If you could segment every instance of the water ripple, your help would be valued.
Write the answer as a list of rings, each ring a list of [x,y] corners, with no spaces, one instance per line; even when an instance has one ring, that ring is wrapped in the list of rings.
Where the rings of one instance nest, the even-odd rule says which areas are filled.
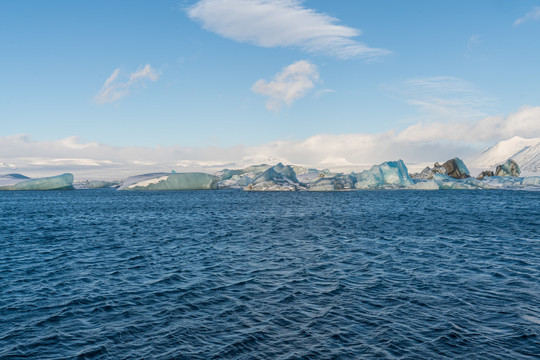
[[[117,192],[109,190],[0,193],[0,358],[223,359],[379,358],[394,359],[534,359],[540,352],[540,192],[477,191],[427,192],[404,191],[332,193],[247,193],[236,191],[200,192]]]

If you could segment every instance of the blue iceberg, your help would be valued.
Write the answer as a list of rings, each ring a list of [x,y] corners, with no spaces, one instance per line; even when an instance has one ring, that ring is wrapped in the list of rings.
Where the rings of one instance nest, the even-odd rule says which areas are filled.
[[[410,186],[414,184],[413,180],[409,176],[407,168],[402,160],[394,161],[385,162],[379,165],[375,165],[370,169],[357,174],[356,175],[357,181],[355,185],[356,189],[370,189],[393,188],[402,188]]]
[[[124,181],[123,185],[117,190],[217,190],[218,177],[209,174],[193,172],[195,173],[157,173],[147,174],[130,177]]]
[[[32,179],[20,174],[9,174],[0,176],[0,190],[56,190],[73,189],[73,182],[74,178],[72,174],[66,173],[61,175],[49,177]]]

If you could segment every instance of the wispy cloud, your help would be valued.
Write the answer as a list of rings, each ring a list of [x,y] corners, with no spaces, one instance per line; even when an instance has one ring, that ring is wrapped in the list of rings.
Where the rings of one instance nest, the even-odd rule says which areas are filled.
[[[540,6],[536,6],[530,11],[522,17],[518,19],[514,22],[514,26],[517,26],[529,21],[536,21],[540,20]]]
[[[276,141],[255,146],[211,147],[194,148],[177,146],[139,147],[117,147],[96,143],[85,143],[75,137],[52,141],[37,141],[26,135],[0,137],[0,148],[5,150],[0,155],[0,163],[10,167],[3,172],[18,172],[28,175],[51,175],[61,172],[72,172],[79,178],[118,178],[146,172],[178,170],[211,172],[226,168],[242,167],[253,164],[283,162],[322,168],[329,167],[334,170],[346,169],[353,170],[388,160],[401,158],[407,162],[427,162],[442,161],[455,156],[466,157],[495,142],[517,136],[528,138],[540,137],[540,107],[526,106],[507,116],[492,116],[469,122],[445,122],[417,123],[399,132],[394,131],[372,134],[359,133],[338,135],[320,134],[301,140]]]
[[[188,9],[188,16],[192,19],[201,23],[204,28],[225,37],[236,41],[249,43],[264,47],[298,47],[310,53],[324,54],[343,59],[358,58],[372,59],[391,53],[384,49],[372,48],[353,39],[361,34],[361,30],[337,24],[338,19],[302,6],[302,1],[298,0],[201,0]]]
[[[286,67],[275,76],[274,80],[268,81],[261,79],[256,82],[252,87],[253,92],[269,97],[269,99],[266,104],[267,109],[275,111],[279,111],[283,104],[291,105],[296,100],[305,96],[308,91],[314,87],[319,78],[319,74],[316,66],[304,60],[293,63]]]
[[[317,99],[326,94],[334,93],[337,91],[332,89],[326,88],[318,91],[312,96]]]
[[[436,76],[438,77],[415,78],[385,88],[419,109],[425,118],[448,121],[476,119],[480,117],[486,116],[487,110],[493,101],[474,88],[472,84],[460,78],[447,76]]]
[[[471,35],[468,41],[467,46],[467,50],[470,51],[476,46],[479,44],[480,44],[480,35],[476,34],[472,35]]]
[[[468,39],[466,51],[464,55],[467,57],[471,57],[474,52],[474,51],[481,43],[481,36],[477,34],[473,34]]]
[[[95,97],[95,101],[100,104],[115,102],[125,97],[130,93],[130,89],[139,84],[143,84],[147,80],[155,82],[159,77],[159,72],[154,69],[148,64],[147,65],[137,70],[124,79],[120,79],[120,68],[115,69],[113,72],[105,82],[103,86]]]

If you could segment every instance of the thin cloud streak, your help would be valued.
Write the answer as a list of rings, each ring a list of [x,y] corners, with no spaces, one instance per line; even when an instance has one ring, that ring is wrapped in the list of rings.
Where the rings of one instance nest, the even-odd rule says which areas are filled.
[[[474,88],[471,84],[464,80],[456,77],[446,76],[438,76],[434,77],[418,78],[408,80],[401,83],[383,87],[388,91],[409,104],[417,107],[426,119],[435,119],[438,121],[468,121],[487,116],[488,109],[492,107],[492,100],[482,94]]]
[[[240,42],[253,44],[264,47],[298,47],[309,53],[323,54],[342,59],[359,58],[370,60],[392,53],[384,49],[372,48],[353,39],[361,34],[361,30],[337,24],[338,19],[302,6],[302,2],[298,0],[201,0],[187,10],[187,14],[191,19],[200,23],[205,29],[230,39]]]
[[[111,103],[115,102],[129,95],[131,89],[138,84],[143,84],[147,80],[154,82],[159,78],[160,74],[148,64],[147,65],[133,72],[129,75],[128,79],[123,81],[119,79],[120,73],[120,68],[115,69],[113,72],[105,82],[103,86],[95,97],[95,100],[98,104]]]

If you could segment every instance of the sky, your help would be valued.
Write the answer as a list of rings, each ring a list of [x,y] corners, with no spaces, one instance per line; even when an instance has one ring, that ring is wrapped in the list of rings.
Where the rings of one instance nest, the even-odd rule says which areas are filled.
[[[514,136],[540,137],[540,0],[412,1],[286,0],[40,1],[4,1],[0,16],[0,171],[54,172],[65,169],[87,174],[130,174],[138,171],[210,169],[279,161],[320,167],[351,168],[402,158],[408,163],[442,161],[454,156],[467,157],[485,147]]]

